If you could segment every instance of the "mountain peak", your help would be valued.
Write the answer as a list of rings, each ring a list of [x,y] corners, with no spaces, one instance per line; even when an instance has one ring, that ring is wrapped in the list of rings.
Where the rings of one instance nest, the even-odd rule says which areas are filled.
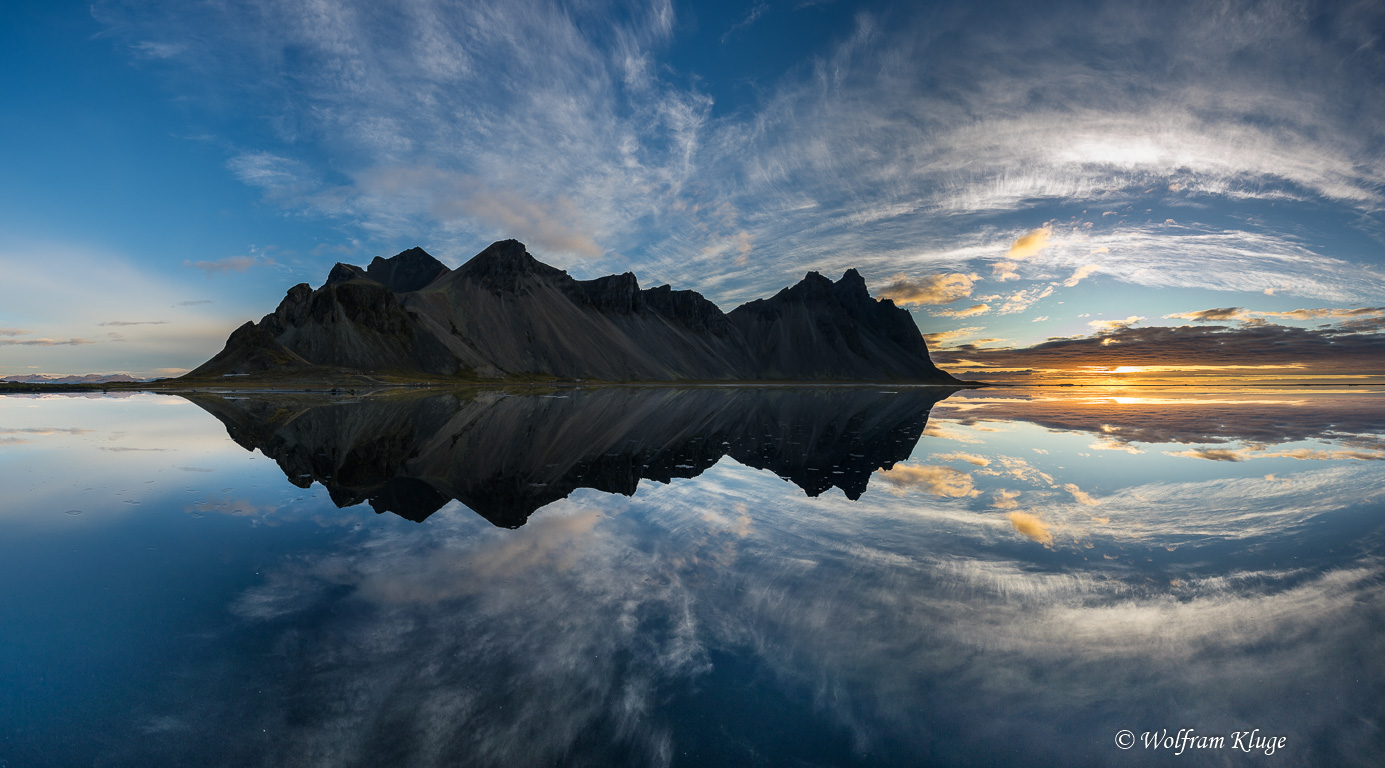
[[[566,276],[565,272],[541,262],[528,253],[525,245],[520,241],[510,239],[495,242],[458,268],[457,273],[482,283],[496,290],[514,291],[519,289],[522,276],[530,275],[546,278]]]
[[[376,257],[365,271],[367,277],[384,285],[392,291],[398,293],[412,292],[425,287],[450,270],[420,247],[414,247],[387,259]]]
[[[844,304],[861,305],[874,302],[870,295],[864,279],[855,268],[847,270],[842,276],[832,287],[832,292],[838,300]]]
[[[540,263],[529,254],[524,243],[514,239],[509,239],[494,242],[468,261],[465,266],[472,268],[484,268],[488,270],[509,271],[527,271]]]
[[[860,291],[866,291],[866,284],[864,279],[854,267],[846,270],[836,284],[840,288],[849,288],[853,290],[859,287]]]
[[[809,271],[798,283],[783,289],[771,299],[759,300],[750,304],[758,305],[762,302],[779,303],[785,302],[794,303],[816,303],[831,300],[837,293],[835,289],[837,284],[817,271]]]
[[[798,283],[769,298],[752,301],[737,308],[727,315],[751,348],[751,358],[761,362],[766,377],[788,379],[831,378],[841,380],[904,380],[942,382],[957,381],[932,364],[924,341],[911,315],[905,310],[872,298],[861,274],[849,268],[836,283],[813,270]]]
[[[330,272],[326,282],[329,284],[334,284],[348,281],[354,279],[368,279],[366,272],[358,266],[337,262]]]

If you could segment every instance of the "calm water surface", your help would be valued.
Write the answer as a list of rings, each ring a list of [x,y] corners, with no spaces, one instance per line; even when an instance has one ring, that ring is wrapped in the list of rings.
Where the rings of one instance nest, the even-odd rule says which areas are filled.
[[[0,766],[1052,765],[1381,765],[1385,760],[1385,392],[1368,390],[1220,390],[586,390],[547,396],[420,394],[385,397],[0,396]],[[1224,737],[1225,745],[1155,748],[1144,739],[1163,730]],[[1273,755],[1235,750],[1234,733],[1284,738]],[[1115,743],[1124,729],[1137,740],[1128,751]]]

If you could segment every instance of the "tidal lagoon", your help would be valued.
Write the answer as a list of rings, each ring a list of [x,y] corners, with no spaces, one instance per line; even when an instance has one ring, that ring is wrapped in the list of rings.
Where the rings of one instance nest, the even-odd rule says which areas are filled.
[[[1067,765],[1376,765],[1385,748],[1385,472],[1385,393],[1367,388],[1209,389],[673,388],[560,388],[541,394],[436,390],[348,395],[228,393],[0,396],[0,766],[308,765]]]

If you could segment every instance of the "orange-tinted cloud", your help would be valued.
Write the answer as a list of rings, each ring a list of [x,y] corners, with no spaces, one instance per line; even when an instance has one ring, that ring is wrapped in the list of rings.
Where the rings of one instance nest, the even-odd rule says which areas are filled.
[[[1064,287],[1074,287],[1080,283],[1083,279],[1098,271],[1098,265],[1088,264],[1077,268],[1070,277],[1063,281]]]
[[[1247,316],[1246,311],[1239,307],[1226,307],[1165,315],[1165,319],[1186,319],[1203,322],[1240,320]]]
[[[970,335],[975,332],[985,330],[985,327],[966,327],[944,331],[922,334],[923,338],[930,348],[940,346],[957,339]]]
[[[1200,322],[1239,321],[1254,322],[1259,318],[1278,318],[1303,321],[1324,319],[1333,320],[1359,321],[1374,318],[1385,317],[1385,307],[1331,308],[1297,309],[1283,312],[1273,311],[1252,311],[1237,307],[1226,307],[1165,315],[1165,319],[1188,319]],[[1267,289],[1271,296],[1273,289]]]
[[[973,285],[979,278],[977,274],[948,273],[933,275],[917,280],[911,279],[901,273],[892,277],[890,282],[877,294],[878,298],[891,300],[898,304],[936,305],[948,303],[971,295]]]
[[[970,317],[986,313],[990,308],[989,304],[981,303],[963,309],[949,310],[941,310],[930,313],[936,316],[940,316],[960,318]]]
[[[1144,317],[1136,316],[1132,315],[1122,320],[1103,320],[1089,321],[1088,325],[1100,333],[1109,333],[1113,331],[1126,329],[1144,320]]]
[[[1048,246],[1052,233],[1052,226],[1046,226],[1032,230],[1019,238],[1013,243],[1006,255],[1006,259],[1012,261],[1021,261],[1032,257]]]
[[[1265,317],[1274,317],[1298,320],[1325,319],[1343,319],[1385,316],[1385,307],[1364,307],[1362,308],[1343,309],[1329,308],[1307,309],[1298,309],[1286,312],[1257,312],[1253,314]]]
[[[1052,228],[1049,224],[1031,231],[1021,236],[1011,245],[1006,254],[1005,260],[998,263],[993,267],[994,274],[997,280],[1004,281],[1018,278],[1015,268],[1018,262],[1031,258],[1039,253],[1048,246],[1052,233]]]

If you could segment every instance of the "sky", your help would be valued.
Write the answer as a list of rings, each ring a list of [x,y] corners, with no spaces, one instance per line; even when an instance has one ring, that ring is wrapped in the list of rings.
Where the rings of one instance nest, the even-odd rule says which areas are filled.
[[[496,239],[520,238],[534,255],[583,279],[632,270],[643,285],[698,289],[727,311],[819,271],[833,278],[857,267],[874,293],[909,308],[940,366],[973,378],[1058,381],[1076,377],[1235,376],[1345,380],[1385,372],[1385,9],[1379,2],[1071,2],[623,2],[300,0],[75,2],[12,0],[0,19],[0,374],[181,373],[215,354],[233,328],[271,311],[292,284],[321,285],[334,262],[362,264],[418,245],[455,267]]]

